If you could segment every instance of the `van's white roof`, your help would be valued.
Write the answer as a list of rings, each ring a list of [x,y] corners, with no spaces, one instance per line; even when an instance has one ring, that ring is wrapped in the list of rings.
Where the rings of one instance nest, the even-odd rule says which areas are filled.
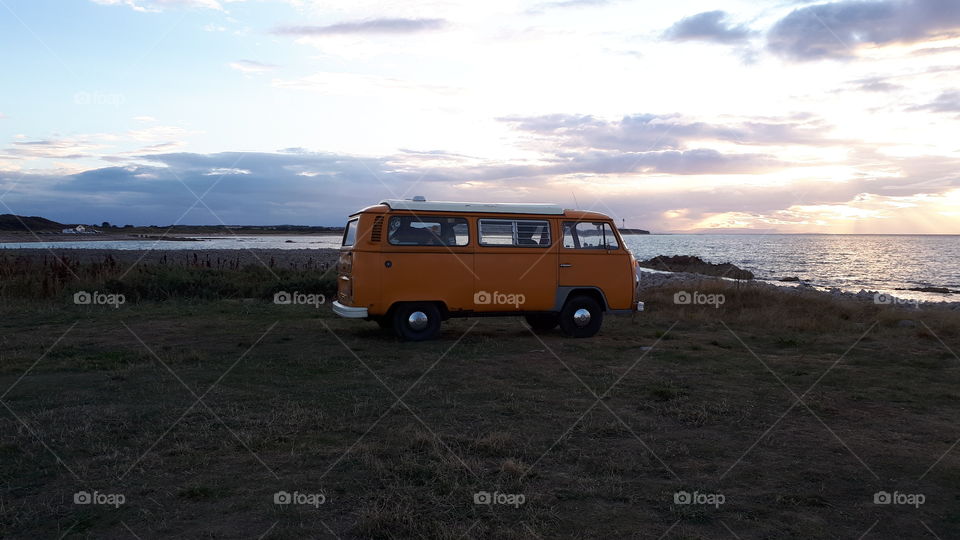
[[[461,212],[502,213],[560,215],[564,214],[564,209],[558,205],[542,203],[492,203],[472,202],[424,201],[390,199],[379,202],[393,209],[400,210],[427,211]]]

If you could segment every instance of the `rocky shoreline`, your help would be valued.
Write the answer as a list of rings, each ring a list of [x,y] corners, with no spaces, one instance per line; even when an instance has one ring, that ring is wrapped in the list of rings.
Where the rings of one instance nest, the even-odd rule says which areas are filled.
[[[674,287],[687,287],[693,292],[699,286],[705,283],[716,284],[720,283],[735,284],[740,287],[751,287],[764,288],[790,294],[811,294],[822,295],[838,300],[872,303],[914,309],[945,309],[960,312],[960,302],[952,301],[931,302],[902,298],[879,291],[862,289],[855,293],[835,288],[822,289],[801,281],[796,285],[779,284],[775,282],[752,280],[738,280],[685,272],[652,271],[641,268],[639,275],[640,279],[639,287],[641,291],[665,286]]]

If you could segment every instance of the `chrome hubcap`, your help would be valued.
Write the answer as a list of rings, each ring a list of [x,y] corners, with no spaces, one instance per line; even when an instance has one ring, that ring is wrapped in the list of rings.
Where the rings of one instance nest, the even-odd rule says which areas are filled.
[[[581,308],[576,310],[573,315],[573,320],[575,324],[579,327],[583,327],[590,323],[591,318],[591,314],[589,310]]]
[[[428,325],[429,320],[426,314],[420,311],[415,311],[409,315],[408,320],[408,324],[411,329],[419,331],[425,329]]]

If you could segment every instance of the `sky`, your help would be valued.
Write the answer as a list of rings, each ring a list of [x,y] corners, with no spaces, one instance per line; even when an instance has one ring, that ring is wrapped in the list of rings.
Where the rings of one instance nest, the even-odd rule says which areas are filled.
[[[549,202],[606,213],[627,226],[661,232],[907,233],[960,234],[960,2],[955,0],[727,1],[509,0],[0,0],[0,213],[41,216],[65,223],[342,225],[350,213],[386,198],[503,202]]]

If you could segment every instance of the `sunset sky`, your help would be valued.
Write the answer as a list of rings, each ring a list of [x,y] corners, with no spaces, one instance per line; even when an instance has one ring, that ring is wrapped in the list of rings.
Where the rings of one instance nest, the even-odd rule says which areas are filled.
[[[562,0],[557,1],[181,0],[0,0],[0,213],[38,215],[68,223],[341,225],[350,212],[383,199],[422,195],[435,200],[551,202],[608,213],[630,226],[665,232],[720,230],[850,233],[960,233],[960,2],[953,0],[881,0],[820,3],[785,0],[670,1]]]

